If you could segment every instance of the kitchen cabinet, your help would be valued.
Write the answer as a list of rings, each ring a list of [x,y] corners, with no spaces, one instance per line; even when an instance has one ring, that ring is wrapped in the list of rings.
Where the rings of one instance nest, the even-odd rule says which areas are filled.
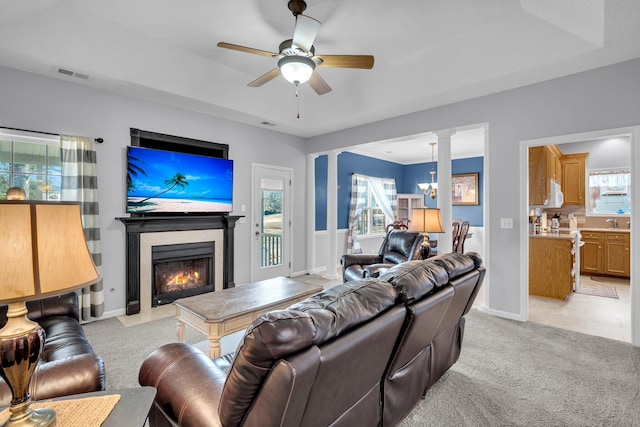
[[[564,205],[570,205],[585,206],[586,170],[586,160],[589,153],[581,153],[579,154],[571,154],[562,156],[561,162],[562,166],[562,189],[564,197]]]
[[[416,208],[422,208],[424,205],[424,194],[398,194],[397,199],[396,220],[404,221],[402,222],[407,223],[411,218],[412,210]]]
[[[630,234],[625,232],[620,233],[612,232],[607,232],[605,235],[604,260],[604,274],[627,277],[630,277]]]
[[[580,252],[581,272],[586,273],[601,274],[603,273],[604,243],[604,233],[588,231],[581,232],[584,245],[581,247]]]
[[[562,168],[561,159],[562,155],[556,144],[549,146],[529,147],[529,204],[541,206],[547,204],[550,199],[551,192],[550,183],[551,179],[560,184],[562,183]]]
[[[529,294],[539,296],[558,299],[564,299],[573,292],[573,278],[572,274],[574,257],[572,253],[573,243],[570,237],[563,238],[553,237],[536,237],[529,237]]]
[[[625,277],[630,277],[630,234],[627,232],[605,231],[582,231],[582,239],[584,243],[581,249],[580,259],[581,263],[581,272],[586,273]]]

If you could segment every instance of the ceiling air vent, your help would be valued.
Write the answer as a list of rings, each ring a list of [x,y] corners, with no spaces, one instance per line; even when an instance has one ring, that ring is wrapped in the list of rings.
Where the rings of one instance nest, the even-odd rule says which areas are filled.
[[[73,77],[74,77],[86,80],[89,79],[89,75],[62,68],[58,68],[58,73]]]

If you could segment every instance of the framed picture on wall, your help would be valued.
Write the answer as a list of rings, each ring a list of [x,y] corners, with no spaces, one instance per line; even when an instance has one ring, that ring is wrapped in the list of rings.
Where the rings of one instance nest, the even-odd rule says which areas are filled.
[[[452,175],[452,205],[478,205],[478,173],[471,173],[469,174],[460,174]]]

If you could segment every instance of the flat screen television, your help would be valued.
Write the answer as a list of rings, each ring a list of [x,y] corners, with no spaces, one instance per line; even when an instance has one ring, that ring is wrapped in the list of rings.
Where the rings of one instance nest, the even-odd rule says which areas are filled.
[[[233,177],[233,160],[184,153],[130,146],[127,149],[127,213],[150,214],[228,213],[232,211]]]

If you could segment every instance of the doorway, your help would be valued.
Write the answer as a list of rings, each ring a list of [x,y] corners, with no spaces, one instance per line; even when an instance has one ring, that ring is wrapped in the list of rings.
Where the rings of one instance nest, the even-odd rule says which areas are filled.
[[[252,203],[252,282],[263,280],[280,276],[290,277],[291,269],[291,201],[292,169],[260,164],[252,164],[252,171],[253,178]]]
[[[521,311],[525,320],[538,321],[541,317],[539,311],[541,306],[548,311],[545,316],[548,320],[553,316],[566,316],[559,322],[551,326],[561,327],[560,322],[570,320],[565,317],[577,307],[568,307],[573,301],[562,301],[555,305],[544,298],[543,305],[538,299],[529,297],[529,236],[528,217],[529,213],[528,156],[529,147],[557,144],[562,150],[562,144],[568,144],[613,138],[623,136],[630,138],[630,150],[631,182],[632,186],[640,185],[640,178],[636,172],[638,166],[640,153],[635,146],[640,138],[640,127],[623,128],[531,140],[521,141],[520,151],[521,169],[521,212],[520,216],[521,268]],[[631,272],[626,294],[620,297],[626,297],[626,312],[620,317],[621,321],[627,320],[627,336],[624,340],[638,346],[640,342],[640,293],[632,286],[637,283],[637,270],[633,268],[638,257],[638,234],[631,232]],[[603,302],[600,306],[583,304],[579,309],[593,312],[586,317],[588,321],[597,321],[599,307],[603,307],[615,300]],[[579,330],[579,332],[619,339],[618,337],[605,335],[607,331],[601,332],[587,324],[586,330]],[[637,210],[638,202],[633,200],[630,220],[633,225],[633,215]],[[580,299],[582,295],[572,294],[570,298]],[[608,285],[614,286],[616,281],[612,279]],[[621,311],[612,304],[615,308],[609,312]],[[590,281],[591,277],[586,275],[585,280]],[[578,330],[578,328],[564,327],[568,329]],[[596,277],[596,281],[601,281],[601,277]],[[610,318],[610,314],[600,313]],[[624,287],[617,289],[624,292]],[[582,320],[577,318],[577,322]]]

